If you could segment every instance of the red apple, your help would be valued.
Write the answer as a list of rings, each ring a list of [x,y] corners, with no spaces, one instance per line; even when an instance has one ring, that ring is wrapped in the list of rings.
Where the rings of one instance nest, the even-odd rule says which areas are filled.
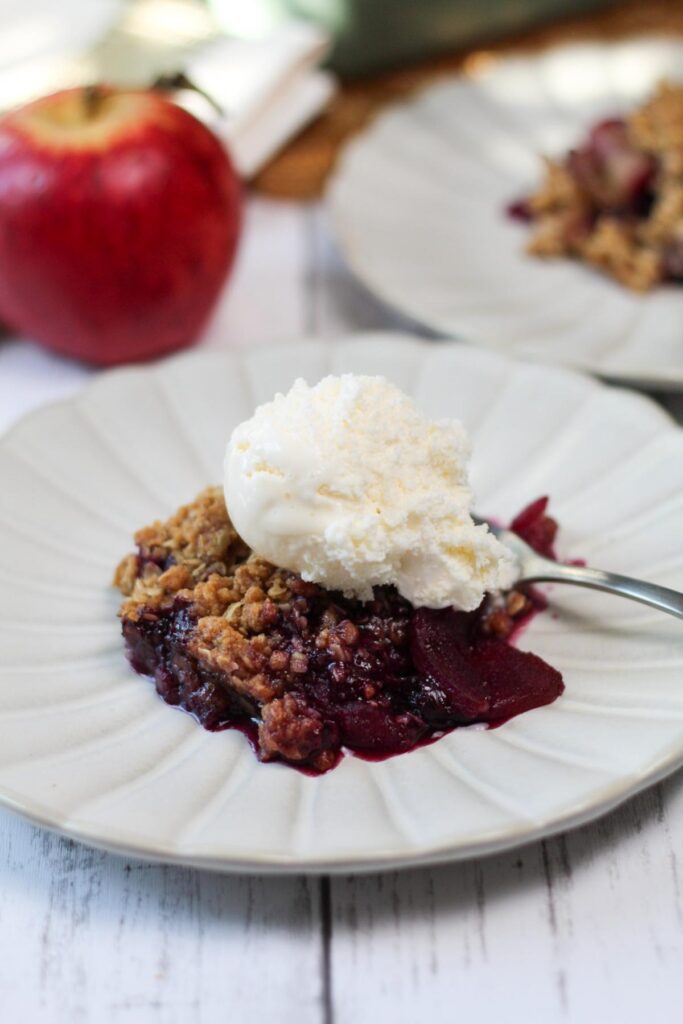
[[[195,118],[156,92],[103,88],[66,90],[39,100],[0,118],[0,318],[18,332],[60,352],[101,365],[143,360],[195,342],[215,303],[234,258],[241,220],[240,186],[229,158],[217,138]]]

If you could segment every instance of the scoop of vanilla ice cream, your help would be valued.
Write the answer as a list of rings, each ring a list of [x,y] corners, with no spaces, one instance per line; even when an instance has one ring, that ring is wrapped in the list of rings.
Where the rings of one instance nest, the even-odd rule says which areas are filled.
[[[415,606],[472,610],[479,605],[485,592],[511,585],[513,578],[513,558],[484,526],[475,526],[469,514],[473,498],[468,483],[469,442],[463,427],[456,420],[431,421],[421,414],[412,400],[382,377],[346,375],[326,377],[312,388],[299,378],[287,395],[278,394],[233,431],[225,457],[225,496],[229,514],[238,533],[255,552],[276,565],[301,573],[302,578],[365,601],[371,598],[374,585],[392,584]]]

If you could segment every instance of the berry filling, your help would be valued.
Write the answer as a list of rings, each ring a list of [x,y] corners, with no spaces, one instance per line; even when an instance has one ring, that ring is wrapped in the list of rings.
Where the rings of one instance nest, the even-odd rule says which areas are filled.
[[[391,587],[377,588],[372,602],[351,601],[290,574],[277,584],[286,591],[286,599],[257,601],[253,586],[245,591],[257,612],[243,614],[243,620],[258,623],[240,647],[234,640],[226,661],[206,654],[208,640],[233,612],[234,604],[228,604],[223,617],[200,617],[198,590],[183,589],[153,607],[136,605],[132,614],[123,613],[123,631],[131,664],[138,673],[152,677],[163,700],[191,712],[206,729],[240,728],[249,737],[262,760],[279,759],[316,774],[336,765],[344,749],[373,759],[398,754],[435,739],[456,726],[476,722],[494,724],[554,700],[564,690],[560,674],[535,655],[515,649],[511,642],[517,629],[544,606],[541,598],[528,588],[488,597],[474,613],[414,608]],[[541,554],[552,556],[557,525],[546,513],[546,498],[534,502],[514,519],[512,528]],[[142,548],[132,563],[134,573],[155,573],[181,571],[159,548]],[[215,589],[231,578],[223,565],[224,576],[210,575],[208,584]]]

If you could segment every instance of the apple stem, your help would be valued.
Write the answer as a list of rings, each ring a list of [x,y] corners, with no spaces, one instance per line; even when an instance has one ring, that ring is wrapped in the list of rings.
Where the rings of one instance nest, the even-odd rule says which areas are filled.
[[[166,92],[186,90],[192,91],[203,97],[221,117],[225,115],[225,110],[213,96],[199,86],[183,71],[161,75],[152,82],[151,89]]]
[[[98,83],[95,83],[84,86],[82,91],[84,112],[86,119],[91,119],[97,116],[103,97],[103,92],[101,87]]]

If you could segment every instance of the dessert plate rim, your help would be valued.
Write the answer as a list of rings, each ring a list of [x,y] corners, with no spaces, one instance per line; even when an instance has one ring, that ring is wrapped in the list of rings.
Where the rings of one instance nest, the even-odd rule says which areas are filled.
[[[490,827],[466,841],[454,835],[445,841],[421,842],[416,833],[411,841],[387,842],[387,829],[349,848],[316,851],[309,840],[293,837],[283,825],[279,849],[242,848],[206,833],[203,842],[184,841],[181,829],[140,829],[141,816],[127,824],[125,808],[117,820],[80,814],[78,759],[74,771],[62,775],[47,787],[38,767],[22,776],[21,786],[12,781],[13,762],[7,765],[0,754],[0,804],[35,823],[85,843],[128,856],[235,872],[301,872],[322,873],[381,870],[464,859],[501,851],[581,825],[601,815],[683,764],[683,723],[672,741],[660,745],[655,755],[595,785],[588,796],[579,796],[541,818],[530,813],[499,827]],[[106,397],[117,395],[123,409],[131,399],[131,389],[154,381],[163,383],[164,402],[169,402],[170,382],[206,377],[206,366],[224,366],[248,380],[250,367],[259,370],[270,363],[278,365],[277,373],[292,377],[319,363],[364,363],[367,372],[386,364],[389,373],[389,357],[417,380],[435,360],[450,360],[448,366],[462,374],[499,374],[506,401],[526,374],[550,387],[575,387],[610,415],[610,409],[625,410],[658,438],[670,437],[683,456],[683,434],[670,417],[647,398],[608,388],[573,371],[525,364],[455,343],[438,345],[392,332],[371,332],[334,343],[311,339],[291,345],[257,348],[250,353],[228,352],[197,352],[176,356],[147,367],[127,367],[99,376],[75,396],[49,404],[21,419],[0,438],[0,465],[10,466],[5,453],[11,450],[13,459],[31,456],[29,474],[43,472],[50,461],[38,468],[36,450],[29,443],[41,426],[61,419],[75,430],[73,416],[92,416],[94,407],[106,404]],[[205,734],[187,715],[163,704],[149,685],[124,668],[122,644],[112,663],[118,673],[138,687],[142,709],[153,713],[161,731],[175,729],[180,743],[204,744],[200,736],[229,738],[232,756],[237,741],[247,743],[236,733]],[[283,766],[257,764],[251,749],[244,749],[235,763],[241,766],[246,755],[254,764],[244,764],[248,783],[256,770],[273,783],[268,799],[277,802],[281,786],[287,789],[287,779],[296,777],[296,799],[311,803],[306,812],[309,825],[315,825],[316,800],[326,799],[321,790],[340,768],[319,779],[309,779]],[[17,659],[0,647],[0,738],[10,736],[12,714],[4,710],[3,691],[6,699],[13,698],[29,678],[11,670]],[[382,766],[350,758],[361,783],[383,789],[386,775]],[[0,574],[9,558],[8,540],[0,538]],[[57,535],[64,544],[75,534],[69,524],[61,523]],[[96,422],[96,431],[109,430],[105,408]],[[102,766],[101,789],[111,789],[113,779]],[[413,753],[383,763],[408,765]],[[24,614],[27,624],[37,619],[29,603]],[[28,632],[25,647],[17,649],[31,656],[31,636]],[[683,717],[683,693],[680,705],[673,708],[674,718]],[[84,736],[96,736],[99,726],[87,727]],[[134,800],[136,779],[122,787],[129,786]],[[393,800],[390,784],[382,799]],[[178,406],[172,402],[172,418],[179,415]],[[102,588],[100,583],[90,585],[94,595]],[[63,728],[56,717],[48,710],[57,729]],[[6,518],[0,497],[0,523]],[[64,738],[70,741],[68,727],[64,729]],[[96,799],[91,796],[84,803],[90,805]],[[36,610],[41,601],[36,590]],[[25,486],[17,475],[17,487]]]

